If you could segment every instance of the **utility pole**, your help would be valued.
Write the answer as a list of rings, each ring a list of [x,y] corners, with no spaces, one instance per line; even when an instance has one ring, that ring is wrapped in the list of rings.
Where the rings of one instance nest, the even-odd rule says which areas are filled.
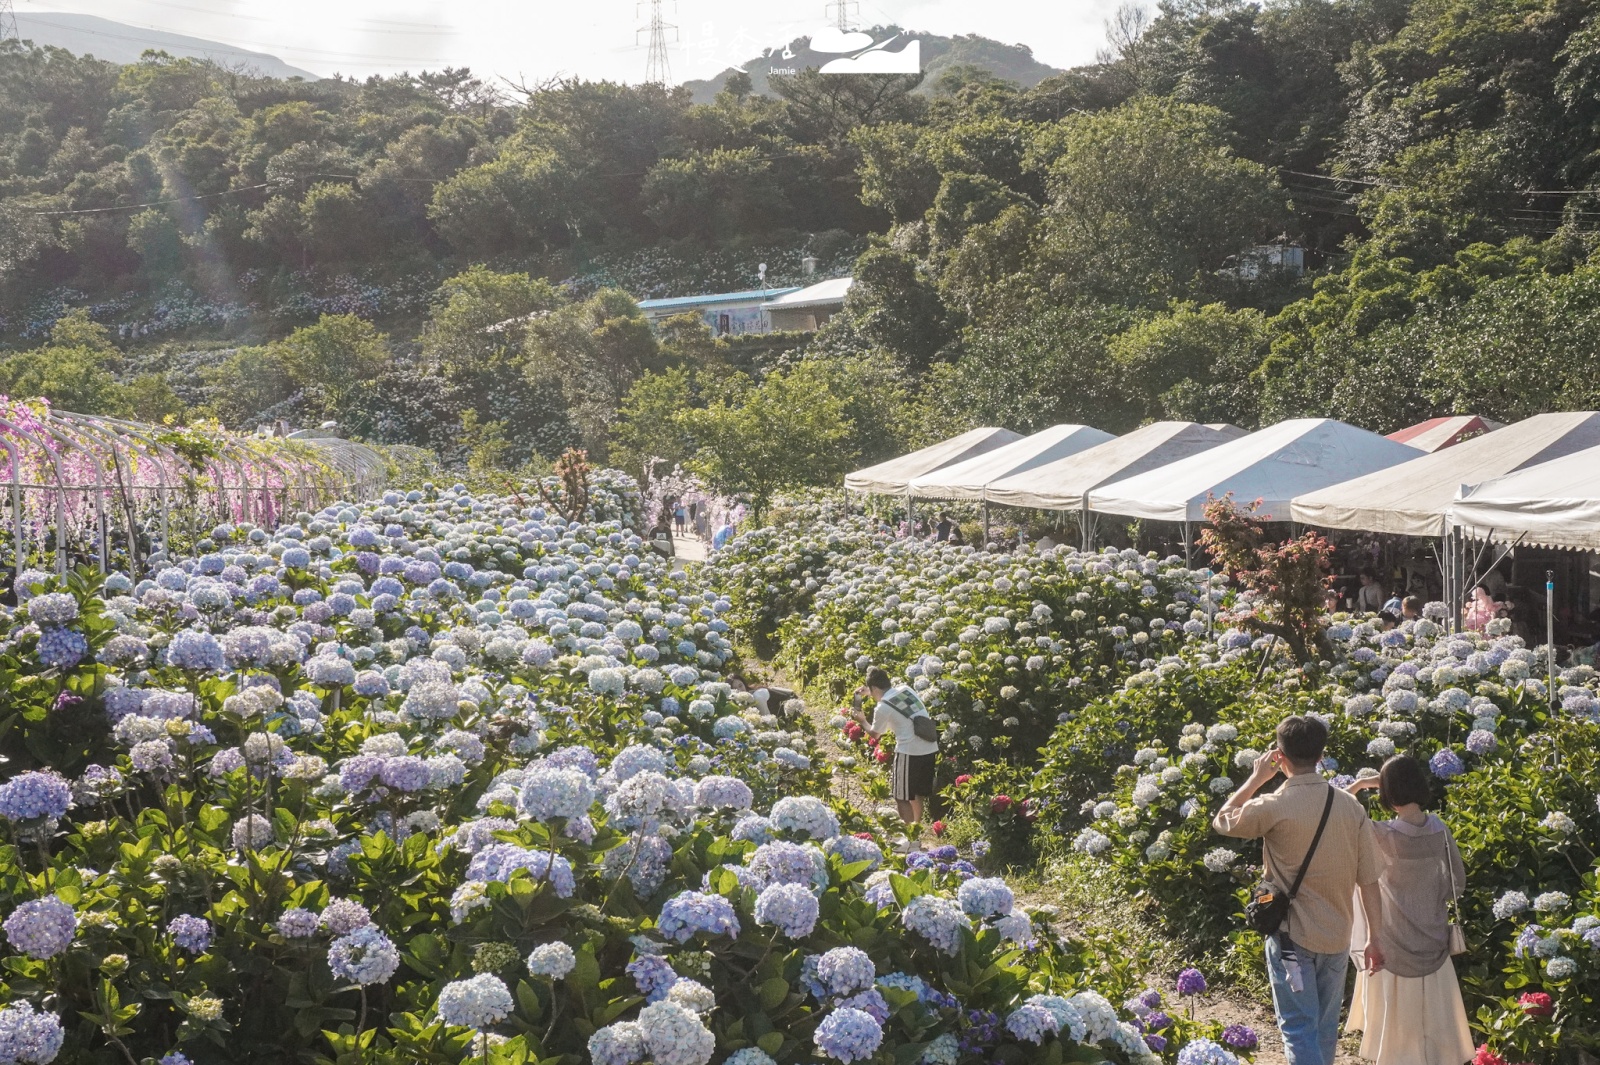
[[[14,11],[13,0],[0,0],[0,41],[11,39],[20,40],[20,35],[16,21]]]
[[[663,0],[639,0],[636,10],[644,8],[646,1],[650,8],[650,19],[648,25],[638,29],[637,34],[650,33],[646,75],[645,82],[666,86],[671,80],[666,33],[672,30],[674,43],[677,41],[677,26],[665,22],[663,18]]]
[[[856,17],[859,12],[859,0],[830,0],[826,9],[828,18],[840,32],[852,32],[856,26]]]

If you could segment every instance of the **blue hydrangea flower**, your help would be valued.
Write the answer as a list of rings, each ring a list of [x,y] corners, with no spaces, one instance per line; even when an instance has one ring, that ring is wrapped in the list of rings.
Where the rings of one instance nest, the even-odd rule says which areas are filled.
[[[1013,908],[1014,896],[1010,888],[1000,878],[975,878],[966,881],[958,887],[957,897],[962,909],[966,914],[979,919],[1009,914]]]
[[[563,979],[575,968],[576,962],[575,952],[567,943],[558,941],[544,944],[534,949],[527,961],[527,966],[530,973],[537,976],[542,976],[555,980]]]
[[[1445,780],[1451,779],[1462,774],[1466,771],[1466,767],[1459,755],[1449,748],[1441,748],[1429,761],[1429,766],[1435,776]]]
[[[819,1054],[847,1064],[870,1058],[882,1043],[883,1031],[878,1021],[862,1010],[846,1007],[833,1010],[819,1025],[813,1037]]]
[[[696,934],[738,936],[740,925],[732,906],[723,896],[685,890],[671,899],[663,906],[657,928],[663,936],[679,943],[685,943]]]
[[[819,901],[808,887],[798,884],[772,884],[763,889],[757,899],[754,913],[756,924],[764,926],[775,926],[779,933],[793,939],[804,938],[814,930],[820,911]]]
[[[72,802],[71,786],[66,779],[53,771],[30,771],[18,775],[0,787],[0,816],[14,822],[30,821],[42,818],[58,819],[65,815]]]
[[[191,954],[200,954],[209,948],[212,938],[212,928],[209,922],[202,918],[186,914],[174,918],[169,922],[167,931],[177,946]]]
[[[316,934],[320,924],[318,916],[305,908],[296,907],[286,910],[274,925],[279,934],[289,939],[308,938]]]
[[[872,988],[876,977],[875,965],[864,951],[854,947],[836,947],[820,956],[817,967],[817,979],[829,996],[845,996]]]
[[[1045,1038],[1056,1033],[1059,1028],[1059,1023],[1055,1015],[1040,1005],[1029,1004],[1025,1003],[1009,1014],[1005,1022],[1007,1030],[1018,1040],[1036,1045],[1041,1044]]]
[[[328,951],[328,963],[335,976],[354,984],[364,986],[387,982],[399,968],[400,955],[393,942],[375,926],[368,924],[334,940]]]
[[[437,1010],[440,1018],[446,1025],[483,1029],[505,1019],[514,1007],[512,997],[503,980],[493,974],[483,973],[467,979],[450,982],[441,989],[437,1002]]]
[[[65,1033],[56,1014],[36,1010],[27,1001],[17,1001],[0,1009],[0,1060],[28,1065],[45,1065],[54,1060],[62,1047]]]
[[[22,903],[6,920],[3,926],[8,942],[16,949],[38,959],[49,959],[65,951],[71,944],[76,932],[77,922],[74,908],[55,895]]]
[[[224,669],[224,657],[221,645],[211,633],[199,630],[188,629],[176,633],[167,647],[166,656],[169,663],[177,668],[196,671]]]

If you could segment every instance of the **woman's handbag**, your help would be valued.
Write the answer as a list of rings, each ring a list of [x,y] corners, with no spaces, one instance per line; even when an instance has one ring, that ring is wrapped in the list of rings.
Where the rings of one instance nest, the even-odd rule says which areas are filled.
[[[1446,907],[1449,916],[1451,907],[1455,907],[1454,919],[1448,921],[1448,938],[1450,954],[1454,956],[1466,953],[1467,944],[1463,928],[1459,919],[1459,903],[1455,879],[1454,864],[1451,860],[1450,847],[1450,839],[1447,832],[1445,862],[1451,886],[1451,895]]]
[[[1287,893],[1280,893],[1270,882],[1264,881],[1252,888],[1250,901],[1245,905],[1245,919],[1248,927],[1266,936],[1275,935],[1287,918],[1290,905],[1298,891],[1324,832],[1333,804],[1333,788],[1329,786],[1328,794],[1317,829],[1292,885]]]

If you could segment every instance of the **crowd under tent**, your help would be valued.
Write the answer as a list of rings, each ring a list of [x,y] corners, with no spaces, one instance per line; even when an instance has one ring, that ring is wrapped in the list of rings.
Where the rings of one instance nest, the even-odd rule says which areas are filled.
[[[1468,538],[1501,543],[1600,552],[1600,445],[1473,485],[1463,485],[1458,499],[1452,503],[1448,517],[1450,524]]]
[[[1184,421],[1161,421],[1073,454],[1001,478],[987,485],[986,495],[989,502],[1010,506],[1079,512],[1083,546],[1087,549],[1092,533],[1092,517],[1084,504],[1089,491],[1168,465],[1246,435],[1243,430],[1231,425],[1213,426]]]
[[[1303,495],[1293,501],[1290,514],[1294,520],[1325,529],[1342,529],[1432,539],[1439,543],[1438,561],[1443,578],[1445,602],[1460,606],[1478,574],[1483,554],[1468,551],[1459,535],[1447,535],[1447,516],[1462,488],[1540,465],[1600,445],[1600,412],[1562,412],[1538,415],[1412,461]]]
[[[1293,520],[1325,529],[1346,529],[1429,538],[1442,537],[1446,530],[1446,517],[1462,486],[1476,484],[1600,445],[1600,412],[1566,412],[1537,415],[1496,431],[1406,462],[1299,496],[1293,501],[1289,515]]]
[[[1387,435],[1389,439],[1412,446],[1429,453],[1436,452],[1478,437],[1503,427],[1502,423],[1474,415],[1461,415],[1429,419]]]
[[[1292,419],[1222,444],[1164,466],[1090,491],[1085,497],[1088,511],[1184,524],[1186,552],[1192,543],[1188,526],[1204,520],[1204,509],[1211,500],[1231,496],[1240,506],[1260,500],[1258,515],[1261,520],[1290,521],[1290,501],[1302,494],[1417,458],[1421,451],[1335,419]]]
[[[984,427],[975,429],[900,457],[882,462],[847,475],[844,482],[846,490],[870,494],[898,495],[904,494],[911,480],[985,453],[1021,439],[1021,435],[1005,428]]]

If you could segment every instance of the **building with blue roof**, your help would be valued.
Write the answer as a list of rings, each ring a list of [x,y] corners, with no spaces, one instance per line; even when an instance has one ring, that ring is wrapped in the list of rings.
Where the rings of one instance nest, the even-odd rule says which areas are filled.
[[[800,291],[799,285],[738,292],[645,300],[638,301],[638,306],[652,326],[657,326],[668,317],[688,313],[699,313],[715,336],[730,336],[751,333],[767,333],[772,331],[771,317],[763,305],[778,297]]]

